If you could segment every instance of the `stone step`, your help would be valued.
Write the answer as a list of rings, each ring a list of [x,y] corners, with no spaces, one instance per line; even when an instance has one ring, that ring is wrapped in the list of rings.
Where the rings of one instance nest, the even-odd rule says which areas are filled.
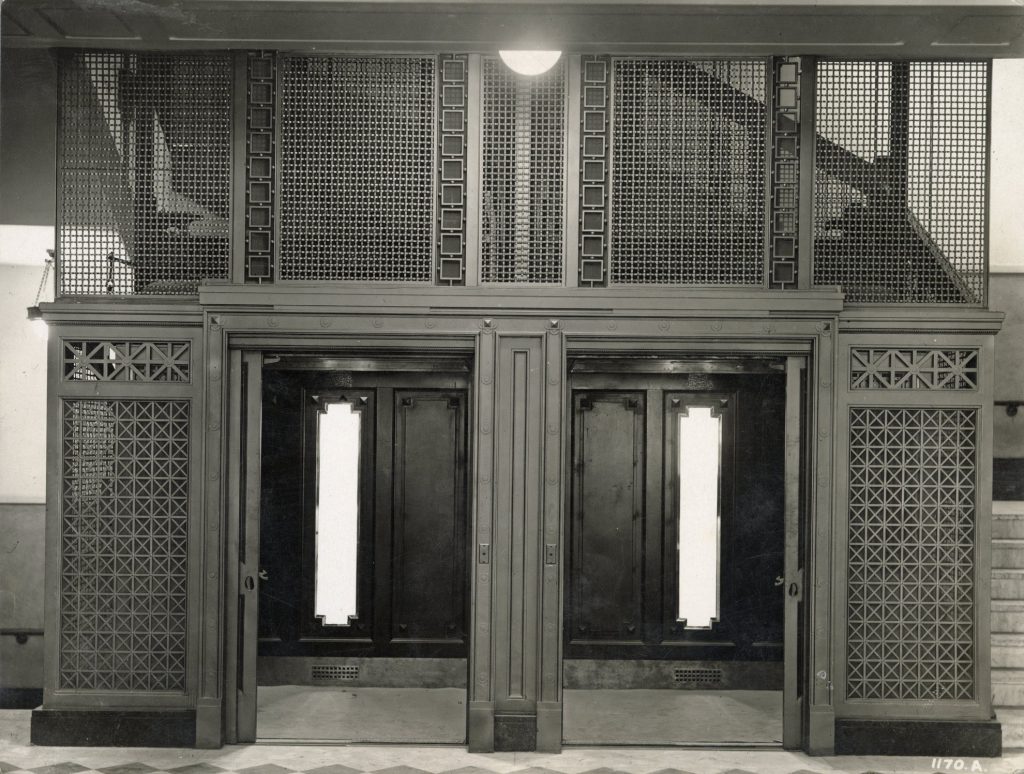
[[[997,668],[1024,668],[1024,635],[1015,634],[993,633],[991,638],[992,667]]]
[[[997,720],[1001,723],[1003,748],[1017,748],[1024,747],[1024,709],[1009,707],[996,707]]]
[[[1024,569],[995,569],[992,574],[992,598],[1003,600],[1024,600]]]
[[[996,600],[991,601],[991,632],[996,633],[1024,633],[1024,601],[1016,600]]]
[[[992,519],[992,535],[993,539],[1000,539],[1011,538],[1024,539],[1024,512],[1020,513],[994,513]]]
[[[992,558],[992,568],[997,569],[1017,569],[1024,568],[1024,539],[1012,538],[1001,538],[992,540],[993,551]]]

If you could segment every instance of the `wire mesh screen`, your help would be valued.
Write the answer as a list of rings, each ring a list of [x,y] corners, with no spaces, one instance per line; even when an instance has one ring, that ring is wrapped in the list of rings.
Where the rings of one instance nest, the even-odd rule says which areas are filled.
[[[563,61],[543,75],[526,77],[515,74],[499,60],[485,59],[483,65],[481,218],[480,270],[482,283],[560,283],[563,275],[564,152],[565,132],[565,73]]]
[[[436,63],[434,57],[286,57],[282,63],[281,278],[287,280],[327,280],[431,282],[433,258]]]
[[[626,59],[614,59],[612,153],[611,282],[625,284],[761,285],[763,277],[765,208],[766,68],[765,61]]]
[[[815,247],[814,283],[842,286],[849,301],[875,303],[982,303],[985,299],[986,244],[985,240],[988,116],[988,65],[980,62],[850,62],[822,61],[818,68],[817,111]]]
[[[59,177],[61,194],[58,249],[61,295],[106,294],[193,294],[202,279],[228,277],[230,224],[229,220],[231,93],[230,58],[220,55],[175,55],[96,52],[80,52],[63,55],[60,68]]]

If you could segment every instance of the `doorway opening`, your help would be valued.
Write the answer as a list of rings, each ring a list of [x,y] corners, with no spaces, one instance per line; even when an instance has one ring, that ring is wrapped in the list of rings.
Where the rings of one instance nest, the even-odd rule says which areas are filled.
[[[271,741],[463,744],[466,738],[469,577],[468,456],[471,363],[467,358],[446,356],[389,358],[280,355],[264,359],[261,388],[257,642],[252,676],[256,741]]]
[[[799,737],[798,676],[799,556],[799,487],[790,480],[799,464],[787,455],[787,433],[799,433],[800,358],[716,359],[615,358],[579,357],[569,363],[570,458],[566,513],[566,575],[564,605],[563,740],[567,744],[794,746]]]

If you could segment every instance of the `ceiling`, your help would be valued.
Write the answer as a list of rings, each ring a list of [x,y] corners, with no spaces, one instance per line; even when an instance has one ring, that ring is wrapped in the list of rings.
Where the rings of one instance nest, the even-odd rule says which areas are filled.
[[[338,51],[493,51],[500,47],[553,48],[577,52],[757,55],[816,54],[827,56],[964,58],[1024,57],[1024,6],[1014,0],[939,2],[860,0],[833,3],[822,0],[776,0],[770,4],[753,0],[712,3],[678,0],[512,2],[508,0],[424,2],[325,0],[5,0],[0,28],[4,46],[38,47],[191,48],[260,48]]]

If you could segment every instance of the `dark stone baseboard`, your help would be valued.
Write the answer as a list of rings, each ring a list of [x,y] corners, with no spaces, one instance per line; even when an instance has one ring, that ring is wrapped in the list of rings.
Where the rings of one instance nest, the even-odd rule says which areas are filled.
[[[944,757],[1000,757],[1002,749],[1001,723],[994,721],[953,721],[836,719],[835,724],[835,755],[882,755]]]
[[[33,709],[40,706],[43,700],[43,692],[42,688],[8,688],[0,687],[0,709]]]
[[[494,714],[494,752],[516,752],[535,751],[537,747],[537,721],[535,714]]]
[[[993,500],[1008,500],[1015,501],[1024,500],[1024,458],[993,458]]]
[[[184,710],[63,710],[37,709],[31,714],[31,744],[50,746],[116,746],[139,747],[194,747],[196,739],[195,710]]]

